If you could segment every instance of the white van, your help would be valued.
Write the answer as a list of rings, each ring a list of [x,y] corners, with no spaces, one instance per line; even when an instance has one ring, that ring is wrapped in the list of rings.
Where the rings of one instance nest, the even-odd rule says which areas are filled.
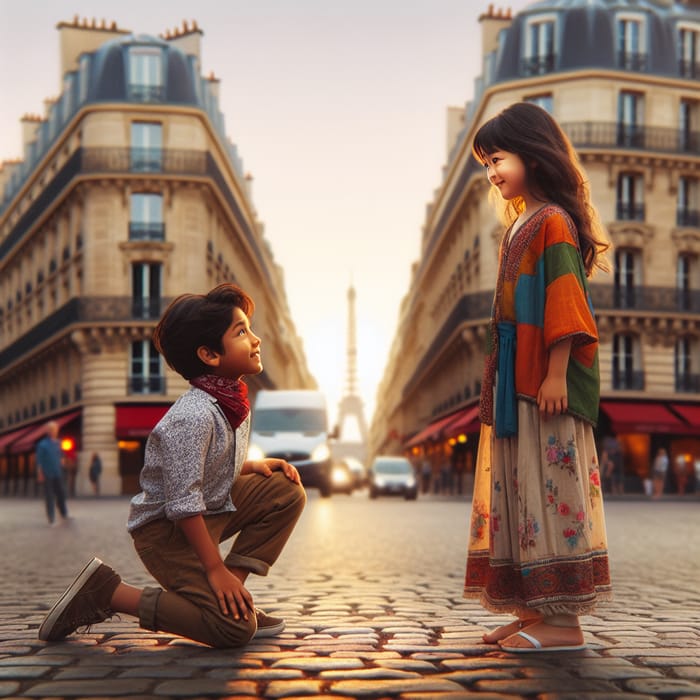
[[[298,469],[304,486],[319,488],[321,495],[326,497],[331,495],[331,457],[328,442],[329,436],[326,403],[322,393],[308,390],[261,390],[256,397],[252,415],[252,425],[249,443],[248,459],[257,460],[265,457],[285,459]]]

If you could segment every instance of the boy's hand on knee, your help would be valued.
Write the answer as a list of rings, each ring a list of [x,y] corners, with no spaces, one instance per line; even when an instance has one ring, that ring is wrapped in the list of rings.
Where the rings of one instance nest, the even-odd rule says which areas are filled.
[[[271,476],[273,471],[282,471],[288,479],[298,484],[302,483],[297,469],[291,464],[282,459],[274,458],[265,458],[267,459],[251,461],[246,463],[249,467],[250,472],[260,474],[267,477]]]
[[[207,578],[210,586],[216,597],[223,615],[231,614],[236,621],[241,618],[248,620],[250,614],[254,612],[254,604],[252,596],[238,577],[233,574],[222,562],[220,567],[207,571]]]

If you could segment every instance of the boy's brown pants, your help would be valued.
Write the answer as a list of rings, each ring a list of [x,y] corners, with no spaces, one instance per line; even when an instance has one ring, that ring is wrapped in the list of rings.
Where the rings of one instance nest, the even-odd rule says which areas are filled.
[[[148,570],[165,590],[158,588],[144,588],[139,608],[139,623],[145,629],[175,633],[211,646],[225,648],[246,645],[257,629],[256,617],[252,613],[247,620],[235,620],[231,614],[223,615],[200,561],[176,522],[159,518],[131,532],[137,553]],[[264,576],[279,556],[305,505],[306,497],[303,487],[291,481],[281,472],[276,471],[269,477],[254,474],[238,477],[230,493],[237,510],[205,517],[206,526],[214,542],[221,542],[240,532],[224,561],[227,566],[243,568]]]

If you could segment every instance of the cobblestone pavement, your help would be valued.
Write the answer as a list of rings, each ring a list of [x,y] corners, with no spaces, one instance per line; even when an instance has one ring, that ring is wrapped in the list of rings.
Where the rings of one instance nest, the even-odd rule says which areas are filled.
[[[580,653],[509,655],[481,642],[481,633],[506,619],[486,613],[474,602],[461,599],[469,507],[465,499],[433,497],[412,502],[384,499],[370,502],[365,493],[322,499],[312,492],[305,512],[280,560],[267,578],[253,578],[250,586],[258,605],[271,613],[285,615],[288,627],[280,637],[255,641],[243,650],[217,651],[172,636],[140,630],[132,618],[114,619],[56,645],[37,641],[37,629],[47,609],[93,553],[115,567],[127,581],[140,585],[149,582],[124,529],[127,499],[78,500],[71,502],[72,524],[47,528],[39,500],[0,499],[0,697],[277,698],[402,698],[406,700],[471,697],[492,700],[513,698],[566,699],[700,698],[700,502],[608,502],[607,517],[616,599],[582,621],[589,649]]]

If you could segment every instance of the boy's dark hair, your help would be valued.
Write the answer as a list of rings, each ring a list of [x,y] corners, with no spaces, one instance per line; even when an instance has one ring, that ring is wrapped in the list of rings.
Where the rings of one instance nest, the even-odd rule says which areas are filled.
[[[230,327],[234,308],[239,307],[250,319],[254,310],[254,302],[245,292],[235,285],[228,283],[217,286],[205,295],[183,294],[174,299],[165,311],[154,331],[152,339],[155,347],[164,357],[168,365],[186,379],[189,380],[209,372],[210,368],[200,360],[197,354],[197,348],[204,346],[218,353],[223,352],[222,337],[226,330]]]

